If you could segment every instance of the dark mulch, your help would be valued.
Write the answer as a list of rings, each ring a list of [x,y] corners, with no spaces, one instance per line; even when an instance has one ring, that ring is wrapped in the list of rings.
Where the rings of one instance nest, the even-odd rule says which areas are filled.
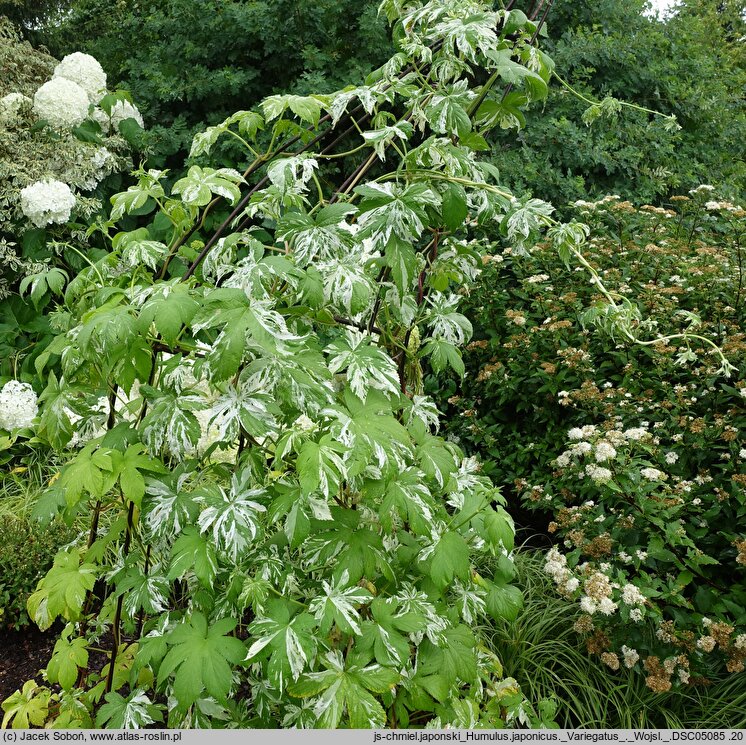
[[[11,631],[0,629],[0,702],[22,687],[25,681],[36,677],[40,669],[45,667],[51,657],[59,632],[56,628],[46,632],[42,632],[34,628],[30,628],[18,631]]]

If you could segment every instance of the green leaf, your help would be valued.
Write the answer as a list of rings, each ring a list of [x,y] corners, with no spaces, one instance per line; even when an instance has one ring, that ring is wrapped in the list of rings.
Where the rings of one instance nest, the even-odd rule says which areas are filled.
[[[455,628],[449,629],[444,633],[441,646],[436,646],[428,640],[424,640],[420,648],[420,652],[418,672],[425,676],[437,675],[445,679],[448,683],[449,687],[459,682],[469,683],[475,681],[477,674],[477,663],[475,651],[476,642],[472,631],[465,626],[460,625]]]
[[[402,613],[398,608],[398,600],[378,597],[371,602],[371,613],[374,620],[365,622],[362,636],[356,646],[359,651],[372,651],[374,657],[381,665],[400,668],[408,664],[411,652],[409,639],[405,634],[424,631],[427,621],[423,615],[411,612]]]
[[[207,205],[215,195],[226,198],[233,205],[240,199],[240,190],[237,184],[243,182],[243,177],[236,170],[228,168],[215,169],[196,166],[191,166],[186,176],[175,183],[172,189],[173,194],[180,194],[184,202],[189,205],[199,207]]]
[[[2,708],[5,713],[2,722],[1,728],[5,730],[12,719],[14,729],[29,729],[29,724],[38,727],[43,726],[47,718],[51,694],[49,689],[37,685],[34,680],[28,680],[23,685],[22,691],[17,690],[2,702]]]
[[[442,372],[448,367],[454,370],[459,377],[463,377],[465,372],[465,366],[458,348],[452,344],[444,340],[431,338],[425,344],[422,349],[422,355],[430,357],[430,361],[435,372]]]
[[[270,121],[279,117],[289,108],[298,118],[315,126],[318,124],[323,103],[323,99],[317,96],[273,95],[263,100],[261,104],[266,120]]]
[[[336,492],[339,487],[342,476],[345,472],[345,466],[340,455],[344,451],[344,447],[339,442],[335,442],[330,435],[325,435],[319,442],[311,441],[305,442],[301,448],[296,462],[296,466],[303,496],[308,495],[320,490],[327,497]]]
[[[130,147],[137,151],[143,150],[143,135],[145,130],[140,125],[135,118],[129,117],[120,121],[118,128],[119,133],[124,139]]]
[[[488,611],[493,618],[510,622],[514,622],[523,606],[523,594],[520,589],[512,585],[503,585],[501,586],[495,586],[489,591],[486,601]]]
[[[450,183],[446,188],[442,196],[441,212],[445,226],[452,232],[455,232],[461,228],[468,214],[468,209],[465,189],[458,184]]]
[[[171,580],[183,577],[187,571],[192,571],[203,586],[211,588],[217,572],[217,562],[215,544],[206,536],[202,535],[196,527],[188,526],[176,540],[172,549],[171,560],[167,577]]]
[[[92,564],[80,563],[80,553],[76,548],[69,551],[60,551],[55,558],[53,566],[39,583],[38,588],[29,598],[27,604],[29,615],[42,630],[49,628],[57,617],[61,616],[69,621],[75,621],[79,619],[87,591],[92,590],[96,580],[96,567]]]
[[[58,683],[64,691],[72,689],[78,677],[78,668],[87,668],[89,656],[88,649],[88,641],[84,638],[76,638],[69,642],[68,637],[72,630],[70,626],[56,643],[53,654],[47,666],[47,677],[51,683]]]
[[[455,577],[465,581],[470,577],[470,561],[468,544],[460,534],[449,531],[441,536],[433,552],[430,567],[430,575],[433,581],[439,589],[443,589],[452,582]]]
[[[175,627],[165,638],[170,648],[158,670],[158,680],[160,684],[173,675],[173,687],[179,710],[185,711],[200,698],[211,695],[220,703],[227,704],[232,685],[232,667],[246,657],[246,648],[240,640],[227,634],[236,627],[236,621],[229,618],[222,618],[208,625],[207,620],[201,612],[194,612]]]
[[[174,344],[183,327],[189,324],[199,308],[199,302],[192,297],[190,288],[184,282],[177,282],[164,285],[159,285],[142,306],[138,320],[140,329],[145,333],[152,323],[156,328],[167,344]]]
[[[64,490],[66,502],[70,508],[79,502],[84,492],[95,498],[103,496],[105,485],[105,477],[108,477],[112,466],[111,455],[107,450],[98,448],[92,444],[83,448],[68,464],[61,472],[59,483]]]
[[[167,471],[160,461],[145,454],[145,447],[141,442],[128,447],[123,454],[113,451],[111,455],[112,459],[112,468],[118,479],[122,492],[126,499],[133,502],[140,508],[145,491],[145,479],[142,473],[163,473]]]
[[[510,515],[499,505],[496,509],[488,509],[484,515],[484,522],[485,536],[496,549],[504,549],[509,552],[513,551],[515,536],[515,529],[513,521]]]
[[[443,439],[429,434],[425,433],[420,439],[416,452],[420,467],[428,477],[434,480],[442,487],[446,486],[451,475],[456,472],[457,468],[453,452]]]

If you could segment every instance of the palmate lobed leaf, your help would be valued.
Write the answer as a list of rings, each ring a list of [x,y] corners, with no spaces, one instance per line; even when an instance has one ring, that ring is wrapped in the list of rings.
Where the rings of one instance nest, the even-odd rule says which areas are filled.
[[[44,724],[47,718],[51,695],[50,689],[39,687],[33,679],[24,683],[22,690],[18,690],[2,702],[2,707],[4,714],[1,727],[5,729],[12,719],[12,729],[29,729],[30,725],[38,727]]]
[[[63,689],[68,690],[73,687],[78,677],[78,669],[87,667],[89,658],[88,643],[85,638],[76,638],[70,641],[68,633],[63,633],[62,637],[55,643],[53,654],[47,666],[47,676],[50,682],[59,684]]]
[[[339,726],[345,713],[350,727],[357,729],[382,727],[387,719],[381,704],[370,692],[379,694],[392,689],[400,678],[395,670],[375,664],[364,667],[353,665],[346,667],[339,652],[331,652],[326,655],[323,663],[327,668],[324,672],[305,674],[300,680],[289,687],[290,694],[300,698],[315,696],[314,711],[317,717],[316,726],[320,728],[335,728]]]
[[[318,643],[314,631],[317,626],[317,621],[305,611],[292,617],[290,603],[275,599],[267,606],[267,616],[258,619],[252,623],[249,629],[250,633],[258,637],[249,647],[246,657],[247,662],[266,656],[269,650],[268,672],[272,683],[282,692],[291,681],[297,681],[302,672],[311,664],[315,657]]]
[[[42,630],[48,629],[59,615],[72,622],[79,619],[87,591],[93,589],[98,569],[95,565],[80,561],[80,553],[76,548],[69,551],[60,551],[55,558],[54,565],[40,582],[36,591],[29,597],[27,605],[30,616]]]
[[[173,185],[172,192],[180,195],[185,203],[191,206],[200,207],[207,205],[215,195],[226,198],[234,205],[240,197],[240,190],[237,184],[243,181],[242,177],[235,169],[225,168],[216,169],[191,166],[186,177],[179,180]]]
[[[114,729],[138,729],[162,720],[163,716],[158,706],[153,705],[150,699],[142,689],[137,688],[125,697],[115,691],[105,694],[106,703],[101,706],[97,713],[96,720],[96,726]]]
[[[173,675],[173,684],[179,707],[184,711],[206,693],[225,704],[232,685],[231,666],[239,663],[246,655],[245,645],[240,640],[228,635],[236,626],[236,621],[230,618],[223,618],[209,625],[203,613],[194,612],[179,623],[166,637],[169,649],[158,671],[158,682],[162,683]]]

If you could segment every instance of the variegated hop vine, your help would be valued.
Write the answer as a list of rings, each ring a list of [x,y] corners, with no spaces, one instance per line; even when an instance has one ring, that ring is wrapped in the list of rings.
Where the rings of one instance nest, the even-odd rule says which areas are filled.
[[[382,7],[399,29],[400,52],[359,87],[324,96],[272,96],[255,112],[239,112],[196,138],[186,176],[141,169],[136,185],[114,197],[110,221],[98,226],[111,240],[111,252],[75,277],[52,320],[60,334],[36,363],[49,382],[41,397],[37,437],[73,454],[38,509],[88,523],[87,536],[62,552],[28,604],[41,628],[66,620],[41,686],[30,682],[3,704],[6,725],[139,727],[162,721],[173,727],[362,727],[443,725],[502,726],[515,720],[540,725],[552,710],[525,702],[479,629],[488,616],[511,620],[521,605],[521,591],[511,584],[514,529],[499,493],[458,448],[438,437],[438,411],[422,391],[422,368],[463,370],[458,347],[471,335],[470,322],[458,312],[459,290],[473,280],[482,261],[473,238],[500,226],[518,242],[542,225],[543,202],[519,202],[494,184],[498,173],[478,159],[487,127],[514,125],[526,104],[545,95],[552,62],[532,45],[537,25],[518,11],[495,11],[481,2],[387,0]],[[248,157],[243,171],[207,165],[211,146],[222,136],[240,139]],[[107,654],[106,665],[93,665],[94,652]]]

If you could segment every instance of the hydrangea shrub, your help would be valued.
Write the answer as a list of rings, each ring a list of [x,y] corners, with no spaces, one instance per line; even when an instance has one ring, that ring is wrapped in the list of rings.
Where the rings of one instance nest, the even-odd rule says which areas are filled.
[[[6,322],[0,330],[0,378],[17,377],[22,371],[28,381],[34,377],[33,362],[50,337],[50,326],[39,312],[63,293],[66,280],[83,266],[88,256],[103,248],[96,235],[87,230],[101,213],[102,203],[116,188],[120,173],[130,171],[133,138],[143,119],[124,93],[106,94],[106,75],[94,58],[76,52],[59,62],[23,43],[5,19],[0,23],[0,66],[4,71],[0,86],[0,312]],[[130,137],[129,143],[120,132]]]

